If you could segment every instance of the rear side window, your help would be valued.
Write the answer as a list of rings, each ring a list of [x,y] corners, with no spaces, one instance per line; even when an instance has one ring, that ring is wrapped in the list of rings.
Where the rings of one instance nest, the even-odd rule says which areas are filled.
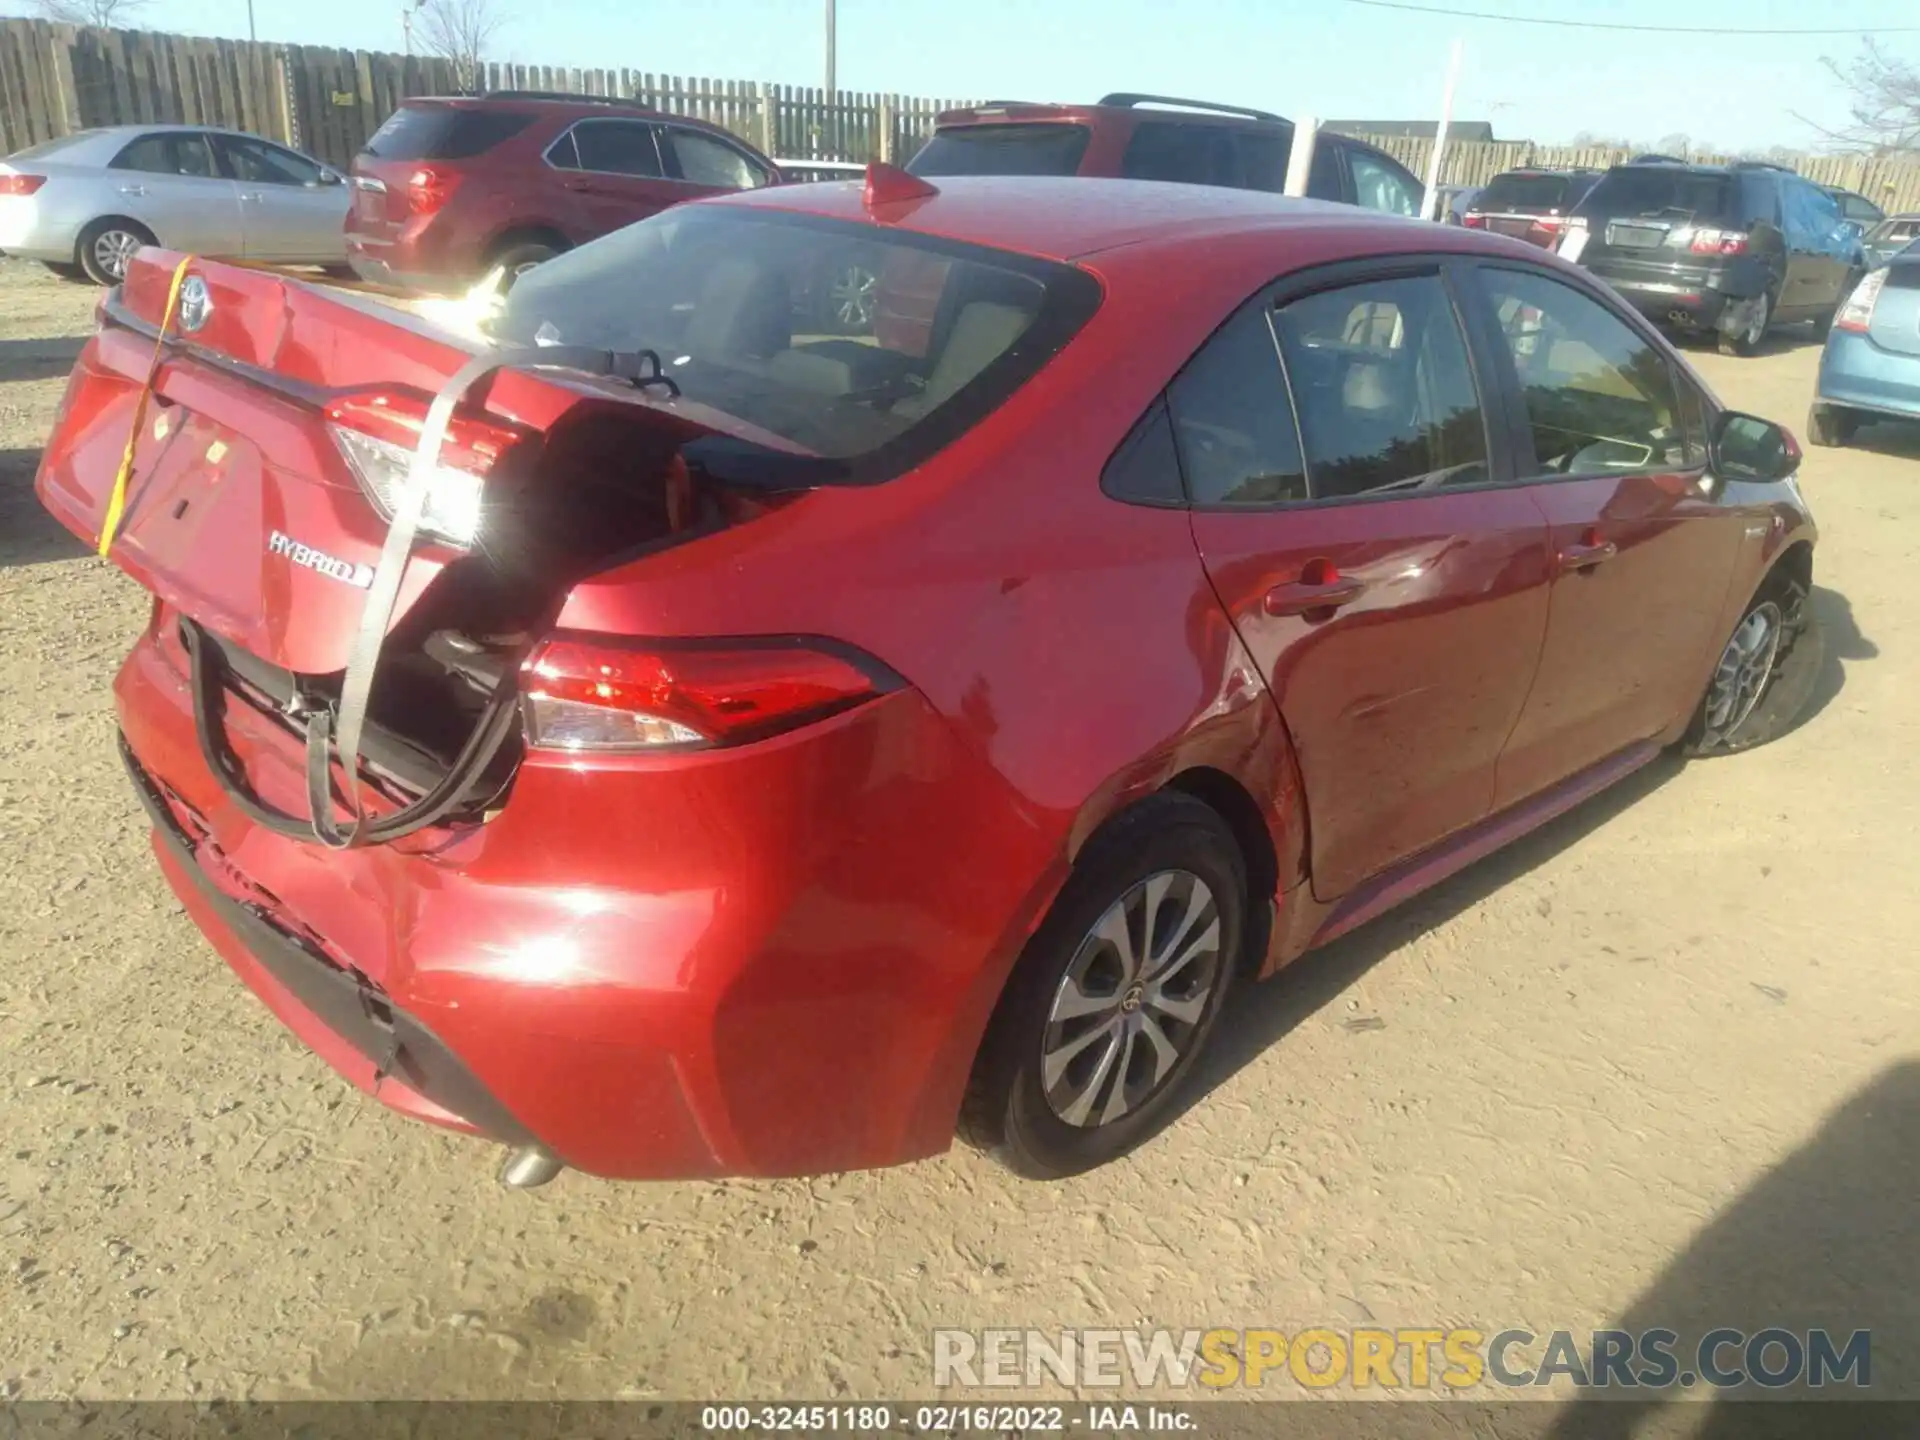
[[[1122,175],[1128,178],[1240,188],[1245,188],[1242,160],[1235,133],[1224,127],[1183,122],[1148,121],[1136,126],[1122,160]]]
[[[970,175],[1036,175],[1067,176],[1077,173],[1089,140],[1088,128],[1079,125],[1045,123],[1037,124],[982,124],[941,128],[905,167],[913,174],[925,176]]]
[[[1731,175],[1652,165],[1619,167],[1606,173],[1578,208],[1585,214],[1604,217],[1635,216],[1669,216],[1676,219],[1691,218],[1702,221],[1735,221],[1736,187]]]
[[[111,163],[111,168],[152,174],[215,178],[218,174],[206,136],[198,132],[167,132],[140,137],[125,147]]]
[[[660,178],[663,174],[655,127],[647,122],[595,119],[578,122],[570,133],[574,165],[562,165],[561,156],[567,154],[566,136],[553,149],[550,158],[560,167],[646,178]]]
[[[1265,506],[1308,498],[1296,425],[1265,306],[1253,305],[1237,313],[1187,365],[1166,392],[1181,467],[1192,504],[1208,506]]]
[[[1275,323],[1299,415],[1312,497],[1317,499],[1485,482],[1489,478],[1486,432],[1467,351],[1445,284],[1435,275],[1369,281],[1309,295],[1276,310]]]
[[[1518,373],[1534,444],[1533,474],[1576,476],[1628,473],[1697,463],[1689,417],[1682,411],[1673,373],[1665,357],[1623,321],[1593,299],[1556,280],[1528,271],[1482,270],[1483,281]]]
[[[457,160],[478,156],[526,129],[535,117],[530,113],[443,106],[401,105],[368,140],[361,153],[372,158],[399,161]]]

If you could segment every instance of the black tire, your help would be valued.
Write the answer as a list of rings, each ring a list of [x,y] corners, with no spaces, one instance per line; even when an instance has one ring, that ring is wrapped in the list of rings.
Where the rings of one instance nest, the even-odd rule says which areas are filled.
[[[1819,447],[1837,447],[1851,443],[1860,419],[1854,412],[1822,403],[1816,402],[1810,407],[1807,423],[1807,433],[1810,444]]]
[[[1184,794],[1166,791],[1146,799],[1099,831],[1084,847],[1065,886],[1016,965],[983,1040],[962,1114],[961,1136],[1022,1176],[1046,1180],[1080,1173],[1117,1158],[1145,1142],[1172,1118],[1181,1091],[1213,1030],[1241,962],[1247,903],[1246,864],[1229,828],[1212,808]],[[1129,972],[1120,949],[1094,932],[1116,910],[1131,948],[1145,939],[1143,963]],[[1114,1036],[1110,1044],[1093,1040],[1059,1067],[1051,1100],[1042,1070],[1050,1035],[1060,1055],[1097,1030]],[[1057,1020],[1055,1003],[1066,1004],[1068,977],[1074,977],[1075,995],[1103,1004],[1099,1011]],[[1084,1118],[1111,1109],[1137,1075],[1141,1086],[1112,1120]],[[1177,1053],[1158,1075],[1154,1061],[1165,1051],[1144,1032],[1148,1026]],[[1201,1001],[1192,1023],[1175,1020],[1161,1005],[1189,1006]],[[1155,950],[1163,943],[1164,988],[1150,984]],[[1081,1123],[1069,1119],[1075,1105],[1060,1106],[1068,1095],[1087,1100]],[[1218,925],[1212,957],[1193,943]],[[1118,977],[1110,991],[1098,983],[1103,969]],[[1211,895],[1204,905],[1196,881]]]
[[[89,278],[83,268],[76,263],[66,262],[46,261],[42,264],[51,273],[63,280],[73,282],[83,282]]]
[[[1760,295],[1762,309],[1757,324],[1738,334],[1729,334],[1723,330],[1718,332],[1717,339],[1719,352],[1730,356],[1749,357],[1757,353],[1772,323],[1775,304],[1774,298],[1770,291]]]
[[[541,239],[528,239],[509,243],[498,250],[491,256],[485,268],[488,273],[497,267],[505,270],[504,288],[509,290],[520,274],[563,253],[567,247],[562,243]]]
[[[1716,664],[1715,672],[1679,746],[1684,754],[1695,757],[1736,753],[1767,743],[1792,728],[1809,702],[1824,662],[1824,635],[1811,609],[1806,586],[1777,566],[1746,606]],[[1723,697],[1730,654],[1755,615],[1770,606],[1779,614],[1779,638],[1756,697],[1738,718],[1716,716],[1717,701]]]
[[[125,217],[109,216],[92,222],[81,233],[76,246],[76,261],[88,278],[103,286],[119,285],[124,273],[124,265],[133,253],[120,238],[133,242],[133,248],[157,243],[153,233],[142,225]],[[119,260],[109,258],[109,250],[119,254]]]

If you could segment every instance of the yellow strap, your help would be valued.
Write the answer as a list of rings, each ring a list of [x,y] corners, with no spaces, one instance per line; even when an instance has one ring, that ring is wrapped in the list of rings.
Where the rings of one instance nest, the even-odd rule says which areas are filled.
[[[148,372],[135,404],[129,437],[112,489],[97,548],[97,555],[107,557],[123,516],[137,445],[143,430],[146,410],[165,351],[167,333],[173,322],[182,286],[192,257],[182,259],[173,273]]]

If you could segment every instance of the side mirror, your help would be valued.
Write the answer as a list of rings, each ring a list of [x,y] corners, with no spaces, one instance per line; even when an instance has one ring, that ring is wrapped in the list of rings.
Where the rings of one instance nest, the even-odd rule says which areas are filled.
[[[1762,482],[1777,482],[1790,478],[1798,469],[1803,456],[1799,444],[1786,428],[1759,417],[1738,412],[1721,412],[1715,423],[1710,444],[1710,455],[1713,472],[1722,479]]]
[[[345,183],[345,179],[339,172],[328,169],[322,169],[316,184],[320,186],[339,186]]]

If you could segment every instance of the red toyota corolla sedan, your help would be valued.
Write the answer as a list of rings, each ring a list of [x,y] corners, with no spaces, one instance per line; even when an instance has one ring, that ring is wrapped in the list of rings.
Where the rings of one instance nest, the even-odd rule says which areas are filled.
[[[144,251],[79,360],[37,483],[46,507],[154,593],[151,620],[115,682],[125,756],[168,881],[233,969],[324,1060],[395,1109],[513,1146],[507,1177],[778,1175],[890,1164],[940,1152],[959,1128],[1029,1176],[1063,1176],[1120,1155],[1162,1126],[1234,992],[1680,745],[1690,754],[1743,749],[1791,725],[1821,663],[1809,596],[1814,535],[1785,430],[1727,410],[1650,327],[1584,273],[1517,241],[1252,192],[1148,183],[1006,177],[923,181],[877,166],[866,182],[778,188],[669,210],[534,270],[513,290],[484,355],[400,313],[260,272]],[[870,334],[809,334],[797,296],[853,263],[880,280]],[[107,513],[131,431],[124,515]]]

